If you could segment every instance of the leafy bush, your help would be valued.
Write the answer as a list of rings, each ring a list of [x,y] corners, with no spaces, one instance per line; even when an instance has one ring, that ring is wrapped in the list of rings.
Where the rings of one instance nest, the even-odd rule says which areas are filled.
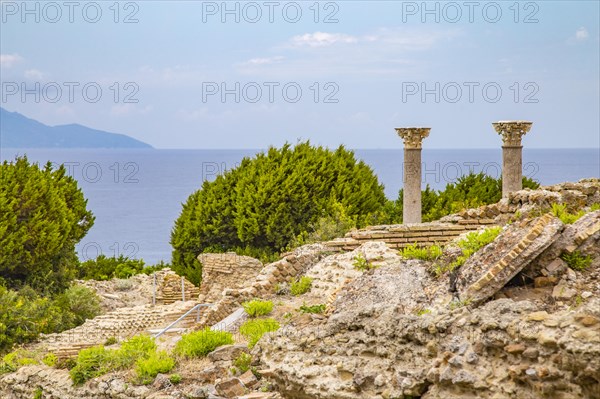
[[[218,252],[248,248],[275,253],[287,247],[303,232],[317,231],[320,217],[325,225],[329,216],[336,218],[336,209],[342,206],[345,219],[352,220],[357,227],[364,226],[373,214],[381,210],[386,200],[383,190],[371,168],[364,163],[355,159],[353,152],[341,147],[334,151],[321,147],[312,147],[308,141],[294,146],[287,144],[279,149],[272,147],[252,158],[243,159],[240,166],[224,173],[211,182],[205,181],[201,189],[192,194],[184,205],[180,216],[176,221],[171,236],[173,269],[194,283],[199,283],[201,266],[196,259],[197,255],[208,249]]]
[[[460,256],[458,256],[456,260],[449,264],[439,264],[434,265],[433,273],[438,277],[447,272],[451,272],[462,266],[475,252],[494,241],[503,229],[500,227],[493,227],[480,231],[469,232],[466,237],[458,242],[458,245],[462,252]]]
[[[260,339],[265,333],[270,332],[276,331],[280,328],[280,324],[276,320],[272,319],[253,319],[247,321],[240,326],[240,332],[243,336],[247,338],[249,342],[248,345],[252,349]]]
[[[19,367],[27,365],[37,364],[39,363],[36,354],[30,351],[22,349],[18,349],[14,351],[5,355],[0,362],[0,375],[4,373],[12,372],[16,371]]]
[[[451,265],[451,271],[461,266],[477,251],[495,240],[500,233],[502,229],[501,227],[491,227],[493,228],[488,228],[480,232],[474,232],[468,233],[465,239],[458,241],[458,246],[462,249],[462,253]]]
[[[55,304],[64,311],[61,319],[64,330],[73,328],[84,323],[86,319],[92,319],[101,313],[100,299],[96,293],[92,289],[79,285],[73,285],[55,298]]]
[[[437,259],[442,256],[443,251],[441,247],[437,245],[434,245],[427,247],[422,248],[417,246],[416,242],[415,244],[406,247],[402,250],[401,254],[404,258],[411,259],[418,259],[426,261],[432,261]]]
[[[172,370],[175,365],[175,360],[169,356],[169,355],[166,351],[152,352],[149,357],[139,358],[136,362],[135,369],[137,376],[139,382],[143,384],[150,384],[159,373],[166,373]],[[179,381],[182,379],[179,376]]]
[[[10,290],[0,285],[0,353],[6,351],[15,344],[24,344],[35,339],[42,333],[57,333],[80,325],[88,318],[95,317],[100,311],[99,300],[96,294],[90,289],[79,286],[73,286],[54,298],[40,297],[31,287],[25,287],[18,291]]]
[[[565,261],[570,268],[577,271],[583,271],[587,269],[592,263],[593,259],[590,255],[584,256],[578,251],[575,251],[571,253],[564,253],[559,257]]]
[[[0,166],[0,274],[7,288],[18,288],[28,284],[40,293],[54,293],[62,291],[74,277],[79,263],[75,251],[75,246],[93,225],[94,218],[91,212],[86,209],[87,202],[75,179],[67,175],[65,167],[61,165],[58,169],[53,169],[49,161],[42,169],[38,164],[30,164],[26,157],[19,157],[13,162],[4,161]]]
[[[147,358],[152,354],[156,352],[157,347],[154,339],[147,335],[141,334],[133,337],[122,343],[121,347],[116,352],[113,360],[116,367],[121,368],[127,367],[132,365],[139,359]]]
[[[50,367],[55,367],[58,362],[58,357],[53,353],[47,353],[42,360],[42,362],[46,365]]]
[[[552,214],[557,217],[565,224],[572,224],[584,215],[585,213],[582,209],[576,213],[570,213],[567,209],[566,204],[558,204],[554,203],[552,206]]]
[[[322,304],[310,306],[304,304],[298,309],[303,313],[319,314],[323,313],[326,309],[326,305]]]
[[[174,352],[178,355],[188,358],[203,357],[220,346],[234,343],[233,337],[229,332],[221,331],[214,331],[207,327],[202,330],[189,333],[182,336],[181,340],[177,342]]]
[[[115,369],[113,363],[113,352],[100,345],[81,350],[78,354],[75,367],[70,370],[70,375],[73,383],[77,385],[82,384],[89,379],[103,375],[112,370]]]
[[[81,384],[90,379],[107,373],[111,371],[127,368],[139,363],[141,363],[140,369],[142,373],[140,379],[144,381],[149,377],[154,369],[163,367],[166,362],[162,353],[157,354],[157,347],[153,339],[146,335],[137,335],[125,341],[119,349],[107,349],[101,345],[81,350],[78,355],[76,361],[75,366],[69,371],[74,384]],[[155,359],[146,363],[140,362],[147,359]]]
[[[251,317],[255,317],[260,316],[267,315],[272,312],[273,308],[273,301],[252,300],[247,302],[241,303],[246,313]]]
[[[176,385],[178,384],[182,381],[182,377],[180,374],[174,373],[176,374],[172,374],[169,378],[169,380],[172,384]]]
[[[294,278],[290,279],[290,293],[294,296],[298,296],[303,294],[307,292],[311,289],[313,279],[307,276],[303,276],[299,279]]]
[[[145,265],[143,261],[141,260],[130,259],[122,255],[118,257],[108,257],[104,255],[100,255],[95,259],[89,259],[82,263],[79,270],[78,279],[108,280],[114,278],[126,279],[136,274],[142,273]]]

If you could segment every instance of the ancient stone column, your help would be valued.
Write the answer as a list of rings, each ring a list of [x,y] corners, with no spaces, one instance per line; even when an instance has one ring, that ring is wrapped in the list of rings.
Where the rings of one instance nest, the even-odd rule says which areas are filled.
[[[531,128],[533,122],[523,121],[501,121],[493,123],[495,131],[502,136],[503,144],[502,148],[503,152],[502,181],[502,196],[507,197],[510,192],[518,191],[522,189],[522,148],[521,139]]]
[[[403,183],[404,192],[403,193],[403,223],[421,223],[421,158],[422,140],[429,135],[430,128],[409,127],[411,128],[396,128],[397,133],[404,140],[404,160]]]

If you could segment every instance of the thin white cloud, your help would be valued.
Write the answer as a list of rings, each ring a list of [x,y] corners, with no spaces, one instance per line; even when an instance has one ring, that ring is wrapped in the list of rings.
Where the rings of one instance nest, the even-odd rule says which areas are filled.
[[[589,33],[585,27],[581,27],[576,31],[575,35],[575,39],[579,41],[583,41],[589,38]]]
[[[427,32],[411,31],[399,28],[381,28],[376,31],[362,36],[356,36],[340,33],[333,33],[317,32],[294,36],[288,42],[286,47],[297,48],[314,48],[327,47],[341,44],[364,45],[380,44],[408,50],[423,50],[431,47],[440,41],[446,39],[452,39],[461,33],[457,29],[437,32],[425,31]]]
[[[0,67],[5,68],[10,68],[19,62],[23,60],[23,59],[20,55],[16,54],[0,54]]]
[[[314,33],[307,33],[302,35],[298,35],[291,38],[290,43],[291,47],[325,47],[337,44],[351,44],[356,43],[360,40],[357,37],[340,33],[336,33],[316,32]]]
[[[29,69],[24,72],[24,77],[29,80],[41,80],[44,78],[44,74],[40,71],[36,69]]]
[[[282,56],[273,56],[275,57],[259,58],[254,58],[244,62],[240,65],[252,66],[269,65],[279,63],[281,62],[286,58]]]

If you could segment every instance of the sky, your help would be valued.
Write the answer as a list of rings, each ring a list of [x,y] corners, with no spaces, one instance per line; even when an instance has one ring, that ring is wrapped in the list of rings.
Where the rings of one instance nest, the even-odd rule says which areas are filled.
[[[460,1],[456,2],[354,1],[163,1],[29,2],[1,0],[0,70],[1,92],[0,106],[50,125],[76,123],[107,131],[126,134],[160,148],[179,149],[214,148],[253,149],[302,140],[333,147],[343,144],[350,148],[398,149],[404,146],[393,128],[412,126],[432,127],[430,135],[423,143],[424,148],[497,148],[502,144],[491,123],[500,120],[532,120],[533,126],[522,142],[529,148],[600,148],[600,46],[598,1]]]

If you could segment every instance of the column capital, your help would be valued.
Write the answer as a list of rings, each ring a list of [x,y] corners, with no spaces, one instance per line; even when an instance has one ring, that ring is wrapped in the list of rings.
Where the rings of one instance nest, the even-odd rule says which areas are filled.
[[[523,136],[530,131],[533,122],[525,121],[499,121],[492,124],[497,133],[501,135],[503,141],[503,145],[509,147],[521,147],[521,142],[522,136]]]
[[[430,132],[431,128],[419,127],[407,127],[405,128],[396,128],[397,134],[403,139],[404,143],[406,149],[422,149],[422,140],[428,136]]]

